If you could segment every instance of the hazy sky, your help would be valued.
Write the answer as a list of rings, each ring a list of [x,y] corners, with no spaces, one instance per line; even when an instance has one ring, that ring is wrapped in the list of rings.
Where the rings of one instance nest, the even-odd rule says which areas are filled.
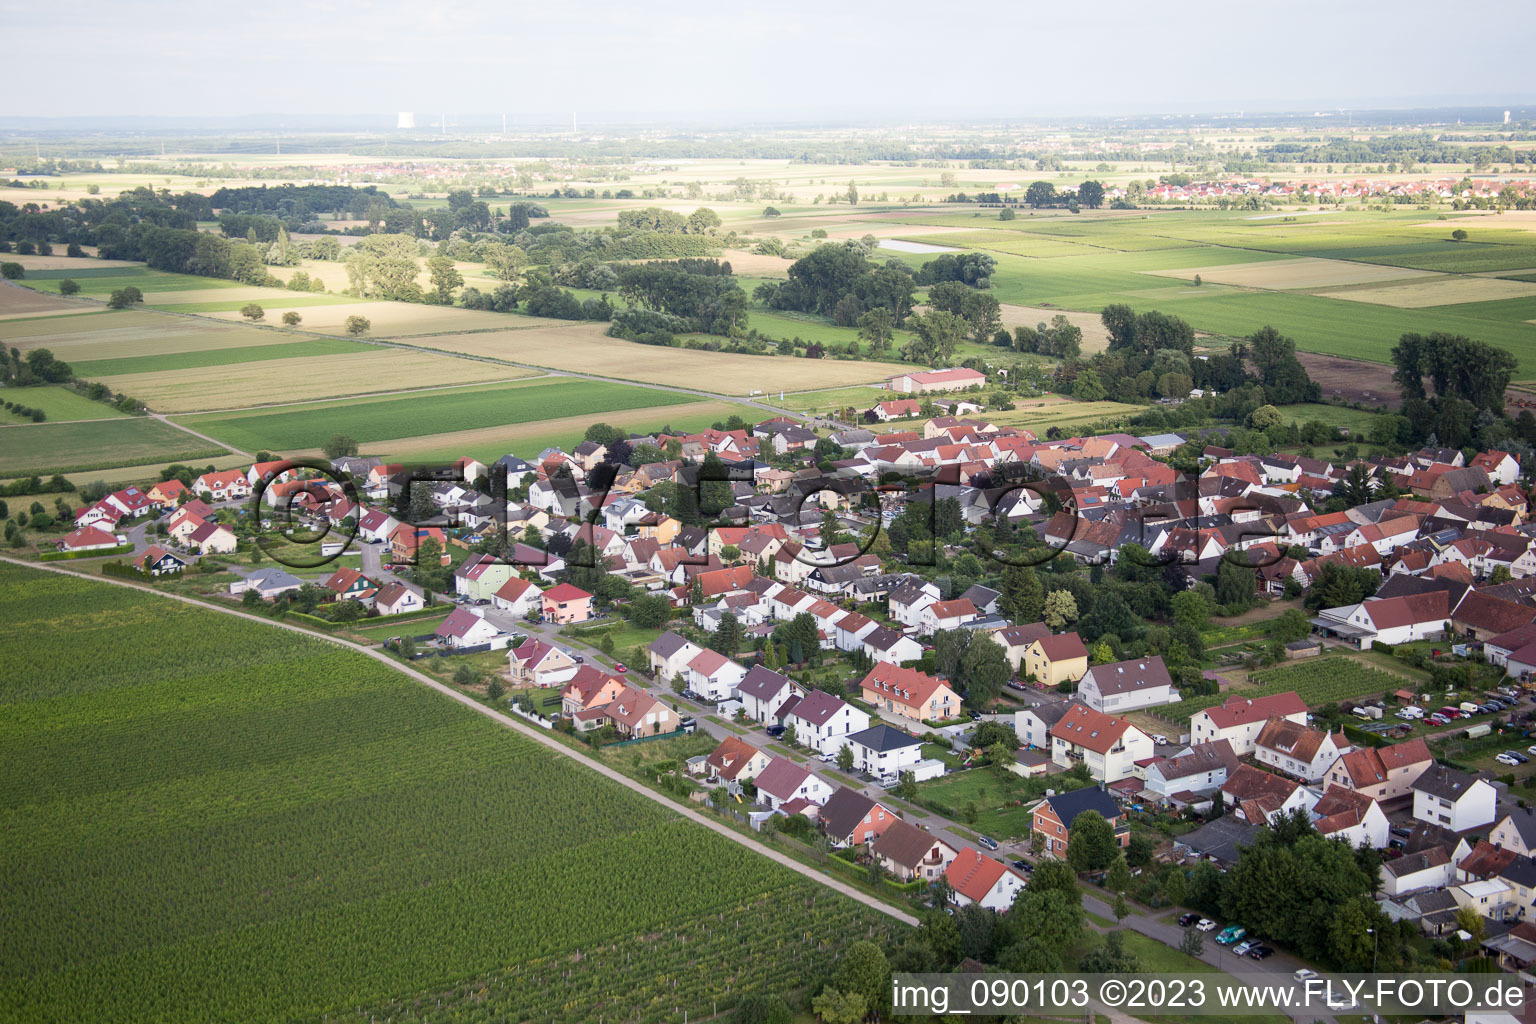
[[[896,113],[1112,113],[1170,109],[1293,109],[1312,106],[1413,106],[1429,101],[1515,103],[1536,95],[1530,68],[1530,9],[1523,0],[1498,0],[1477,10],[1477,30],[1439,29],[1457,10],[1441,2],[1405,0],[1388,8],[1355,0],[1221,6],[1119,2],[959,5],[891,0],[850,4],[836,0],[508,2],[501,0],[191,3],[169,0],[85,0],[58,7],[35,0],[0,0],[9,97],[0,116],[327,114],[470,111],[702,114],[735,112],[792,117],[865,109]]]

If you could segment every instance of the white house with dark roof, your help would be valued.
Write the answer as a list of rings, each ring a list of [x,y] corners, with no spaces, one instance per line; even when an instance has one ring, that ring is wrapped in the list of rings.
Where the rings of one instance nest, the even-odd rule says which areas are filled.
[[[808,693],[784,714],[784,723],[794,727],[796,740],[822,754],[835,754],[847,743],[850,735],[869,728],[870,715],[825,691],[813,690]]]
[[[919,660],[922,656],[922,646],[911,637],[888,627],[878,626],[863,636],[863,650],[874,661],[894,665],[901,665],[907,662]]]
[[[825,780],[788,758],[775,756],[754,780],[761,799],[773,810],[781,810],[788,804],[804,801],[817,805],[825,804],[834,791],[834,787]]]
[[[923,759],[920,739],[886,723],[878,723],[863,730],[848,735],[846,740],[854,755],[854,768],[877,777],[897,776],[900,772],[914,769]]]
[[[779,711],[792,696],[803,692],[801,688],[786,676],[760,665],[753,665],[738,684],[737,694],[743,705],[745,716],[763,726],[779,724]]]
[[[1485,780],[1442,765],[1436,765],[1422,772],[1413,784],[1415,818],[1459,833],[1493,824],[1496,813],[1497,791]]]
[[[1192,798],[1206,798],[1225,784],[1231,771],[1237,767],[1238,759],[1227,741],[1219,740],[1212,743],[1200,744],[1179,755],[1155,759],[1144,767],[1145,781],[1144,792],[1153,794],[1161,802],[1191,802]]]
[[[1453,866],[1450,855],[1443,847],[1434,846],[1416,853],[1406,854],[1396,859],[1383,861],[1379,870],[1383,894],[1390,897],[1397,896],[1423,889],[1443,888],[1451,883]]]
[[[1092,709],[1109,713],[1120,713],[1177,702],[1181,700],[1160,655],[1146,658],[1105,664],[1091,667],[1078,684],[1078,697]]]
[[[673,631],[666,631],[659,636],[647,647],[648,665],[658,681],[669,682],[676,676],[686,676],[687,666],[703,649]]]
[[[1489,841],[1500,848],[1512,851],[1523,856],[1530,856],[1536,852],[1536,809],[1526,808],[1515,808],[1505,815],[1489,834]]]

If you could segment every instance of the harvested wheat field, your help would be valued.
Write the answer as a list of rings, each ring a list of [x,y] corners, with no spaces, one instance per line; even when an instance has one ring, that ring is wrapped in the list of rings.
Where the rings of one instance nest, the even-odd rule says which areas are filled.
[[[1425,307],[1518,298],[1536,295],[1536,283],[1455,275],[1382,287],[1333,292],[1328,295],[1332,298],[1412,309]]]
[[[546,419],[532,422],[415,436],[369,442],[367,448],[390,459],[422,459],[466,455],[488,460],[510,452],[530,458],[546,447],[559,445],[568,447],[578,442],[596,418],[621,429],[637,432],[649,432],[670,425],[679,430],[697,430],[741,412],[741,406],[723,402],[696,402],[608,413],[595,418],[592,414]],[[287,453],[292,457],[322,457],[319,448]]]
[[[724,250],[720,258],[731,265],[732,271],[735,275],[756,276],[785,276],[793,261],[776,256],[756,253],[740,250]]]
[[[1000,316],[1002,324],[1009,329],[1019,326],[1037,327],[1041,323],[1049,323],[1057,315],[1065,316],[1069,322],[1083,331],[1082,351],[1089,354],[1105,350],[1108,346],[1108,332],[1104,327],[1100,315],[1096,313],[1006,304],[1000,304]]]
[[[1279,290],[1320,288],[1345,285],[1407,280],[1434,276],[1434,272],[1313,257],[1296,258],[1220,266],[1140,271],[1150,276],[1168,277],[1190,281],[1198,274],[1205,282],[1242,287]]]
[[[567,371],[742,396],[754,390],[778,391],[822,389],[881,381],[913,369],[910,365],[830,359],[814,360],[772,356],[760,356],[645,345],[609,337],[601,324],[575,323],[564,326],[535,327],[518,330],[413,339],[413,345]]]
[[[23,255],[7,252],[0,261],[18,263],[27,271],[94,270],[111,268],[144,267],[142,262],[116,260],[106,260],[89,257],[71,257],[59,255]]]
[[[288,295],[298,297],[301,293],[269,292],[270,304],[262,304],[268,321],[279,322],[283,313],[290,309],[301,313],[301,330],[345,336],[344,323],[349,316],[361,316],[369,320],[371,327],[365,337],[382,338],[481,330],[514,328],[519,320],[516,316],[451,307],[388,301],[343,303],[315,306],[298,305],[284,306],[277,296]],[[215,319],[237,321],[241,318],[237,311],[207,313]],[[544,321],[532,320],[536,325]]]
[[[65,361],[82,361],[287,343],[296,340],[289,334],[141,310],[124,310],[93,315],[0,323],[0,340],[23,349],[45,347]]]
[[[505,380],[531,375],[519,368],[380,346],[377,350],[341,355],[325,355],[102,377],[101,383],[142,400],[155,412],[181,413],[332,398],[427,386]]]
[[[97,303],[61,297],[56,295],[7,284],[0,286],[0,320],[30,317],[53,316],[86,313],[101,310]]]

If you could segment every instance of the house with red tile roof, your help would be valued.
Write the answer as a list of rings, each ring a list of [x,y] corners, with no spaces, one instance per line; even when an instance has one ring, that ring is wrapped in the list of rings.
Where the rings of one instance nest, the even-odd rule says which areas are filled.
[[[738,737],[728,735],[706,759],[711,774],[724,782],[738,784],[754,778],[766,768],[771,760],[769,755]]]
[[[617,678],[592,665],[584,664],[578,666],[575,673],[561,690],[562,713],[568,716],[610,703],[618,697],[624,686]]]
[[[1010,908],[1019,891],[1025,887],[1027,880],[1016,870],[967,846],[962,849],[945,870],[945,877],[953,892],[952,899],[956,905],[962,907],[975,903],[994,911],[1001,912]]]
[[[860,683],[861,698],[866,702],[915,722],[930,721],[947,721],[960,715],[961,699],[946,681],[914,669],[908,669],[882,661],[875,664]]]
[[[374,598],[374,604],[381,615],[394,615],[419,610],[425,606],[421,596],[402,583],[390,582],[380,589]]]
[[[1105,714],[1075,701],[1070,703],[1068,710],[1050,729],[1052,761],[1066,769],[1083,763],[1095,781],[1111,783],[1137,775],[1136,763],[1152,757],[1155,750],[1151,738],[1125,719]]]
[[[529,686],[548,687],[562,684],[574,676],[578,664],[567,652],[544,641],[530,637],[521,644],[509,651],[509,678],[514,686],[523,687]]]
[[[467,608],[457,608],[434,630],[435,636],[447,647],[472,647],[491,642],[500,634],[500,630],[494,624]]]
[[[1364,747],[1341,754],[1327,769],[1325,777],[1328,785],[1359,792],[1378,800],[1394,800],[1411,795],[1413,783],[1421,773],[1434,764],[1434,759],[1422,736],[1407,741],[1378,748]]]
[[[946,601],[936,601],[923,608],[918,626],[919,633],[923,635],[931,635],[937,632],[958,629],[965,623],[973,620],[979,616],[971,600],[963,598]]]
[[[1334,734],[1283,719],[1271,718],[1264,725],[1255,741],[1255,757],[1259,764],[1298,778],[1309,784],[1321,783],[1329,768],[1342,754],[1351,750],[1352,746],[1342,732]]]
[[[1038,638],[1025,647],[1018,672],[1022,675],[1032,676],[1039,685],[1053,688],[1064,682],[1077,683],[1089,670],[1088,651],[1077,633],[1073,631],[1061,634],[1048,634]]]
[[[568,583],[561,583],[543,592],[541,602],[543,615],[546,620],[561,624],[581,622],[591,619],[591,606],[593,595]]]
[[[93,526],[88,526],[74,531],[58,540],[56,546],[60,552],[78,552],[113,549],[119,546],[115,535]]]
[[[738,663],[713,650],[703,648],[688,663],[684,677],[690,689],[711,702],[717,702],[735,699],[738,687],[746,674],[746,669]]]
[[[1326,838],[1343,840],[1350,848],[1357,848],[1363,844],[1372,849],[1387,849],[1390,825],[1387,817],[1375,799],[1359,791],[1339,786],[1329,786],[1323,796],[1313,808],[1313,826]]]

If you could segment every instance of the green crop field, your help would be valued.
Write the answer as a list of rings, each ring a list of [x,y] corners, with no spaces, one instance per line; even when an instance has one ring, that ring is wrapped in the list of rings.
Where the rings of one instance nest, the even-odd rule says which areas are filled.
[[[73,363],[76,374],[83,379],[139,373],[168,371],[210,366],[290,358],[298,356],[335,355],[376,350],[369,345],[328,338],[318,338],[288,343],[199,350],[107,359],[95,359]]]
[[[598,419],[604,413],[694,402],[696,397],[670,392],[595,381],[565,380],[475,389],[454,389],[350,403],[317,403],[271,411],[186,417],[178,422],[247,450],[285,450],[317,447],[334,434],[346,433],[362,443],[583,415]]]
[[[74,279],[80,286],[80,294],[92,297],[105,297],[115,290],[130,286],[139,287],[147,302],[152,301],[154,292],[194,290],[214,290],[233,287],[247,287],[230,280],[171,273],[136,267],[121,267],[110,273],[93,272],[82,274],[75,272],[35,272],[27,276],[26,283],[37,290],[58,293],[61,280]]]
[[[265,295],[259,298],[242,298],[222,301],[216,300],[193,302],[155,303],[152,296],[146,296],[146,306],[170,312],[193,313],[238,312],[251,302],[268,307],[268,322],[275,324],[280,322],[273,310],[295,308],[300,309],[312,306],[330,306],[361,303],[365,300],[350,296],[333,294],[308,294],[283,290],[272,289],[269,296]]]
[[[15,926],[0,930],[0,1018],[7,1021],[354,1020],[417,1018],[432,1004],[435,1020],[672,1021],[727,1009],[738,993],[809,979],[854,938],[888,939],[895,926],[876,914],[716,835],[364,657],[315,639],[93,581],[0,565],[0,706],[0,895]]]
[[[35,387],[0,389],[0,400],[10,401],[27,407],[41,409],[45,412],[48,422],[60,422],[76,420],[119,418],[128,415],[119,411],[109,404],[94,401],[63,386],[39,386]]]
[[[139,417],[123,417],[106,422],[64,422],[0,427],[0,477],[92,470],[222,455],[227,452],[158,420]]]

